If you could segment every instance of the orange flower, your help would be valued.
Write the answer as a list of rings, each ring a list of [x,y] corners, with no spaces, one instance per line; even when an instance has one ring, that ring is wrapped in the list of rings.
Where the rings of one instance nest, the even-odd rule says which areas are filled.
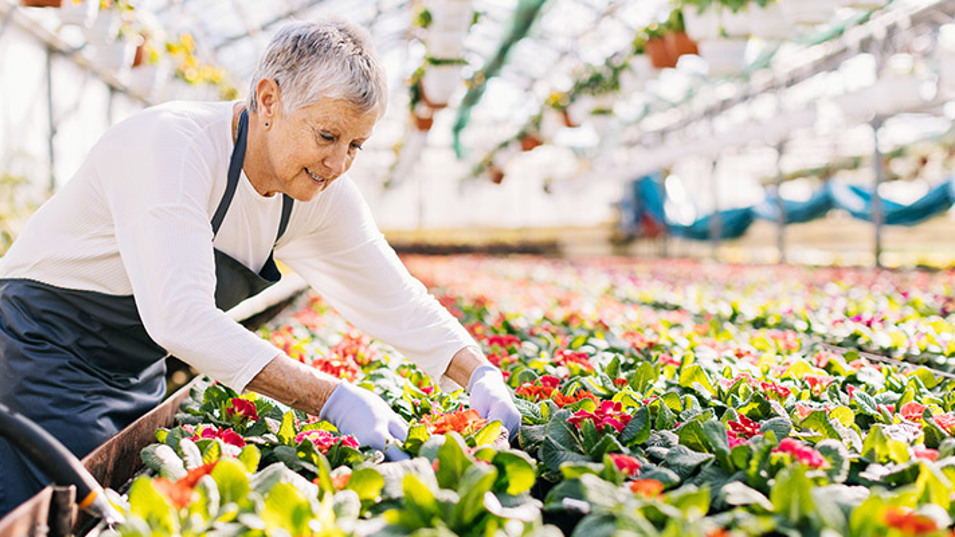
[[[153,483],[156,489],[168,499],[172,503],[175,508],[180,509],[191,504],[197,495],[194,490],[195,486],[202,477],[211,473],[217,461],[213,461],[189,471],[184,477],[174,482],[170,481],[165,478],[156,478]]]
[[[454,431],[463,434],[471,434],[486,426],[487,420],[483,418],[473,409],[468,409],[431,417],[425,416],[422,421],[425,425],[431,434],[443,434]]]
[[[917,514],[910,510],[897,507],[889,507],[884,514],[884,520],[887,526],[898,529],[905,535],[913,535],[915,536],[928,534],[938,530],[936,523],[933,519],[925,515]]]
[[[630,482],[630,490],[634,493],[648,499],[657,497],[662,493],[664,486],[661,482],[653,479],[638,479]]]
[[[586,390],[578,389],[573,396],[567,396],[558,391],[553,391],[553,399],[558,407],[563,407],[577,402],[585,398],[588,398],[592,400],[596,403],[600,402],[594,394]]]
[[[338,475],[331,476],[332,483],[336,490],[342,490],[346,487],[350,480],[351,474],[350,469],[347,473],[343,473]]]

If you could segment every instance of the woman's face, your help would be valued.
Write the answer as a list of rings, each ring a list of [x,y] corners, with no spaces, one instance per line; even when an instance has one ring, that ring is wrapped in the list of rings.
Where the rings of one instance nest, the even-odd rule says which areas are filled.
[[[300,201],[309,201],[349,169],[362,145],[370,137],[378,116],[377,111],[362,112],[349,101],[337,99],[321,99],[317,103],[300,108],[288,114],[283,114],[279,101],[276,106],[265,109],[270,115],[261,122],[269,121],[264,131],[266,167],[264,181],[258,181],[260,194],[269,195],[280,192]]]

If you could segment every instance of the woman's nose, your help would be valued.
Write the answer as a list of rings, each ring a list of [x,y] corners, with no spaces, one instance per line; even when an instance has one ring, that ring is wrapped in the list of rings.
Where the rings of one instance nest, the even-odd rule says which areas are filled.
[[[347,157],[347,149],[336,148],[326,156],[323,163],[328,169],[334,173],[336,177],[343,174],[347,169],[348,158]]]

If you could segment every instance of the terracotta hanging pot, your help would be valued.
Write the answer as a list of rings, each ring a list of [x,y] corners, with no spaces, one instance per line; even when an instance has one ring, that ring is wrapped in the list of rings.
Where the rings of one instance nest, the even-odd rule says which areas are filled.
[[[671,56],[670,50],[664,37],[659,37],[648,40],[645,44],[645,53],[650,59],[652,64],[656,69],[671,68],[676,66],[676,58]]]
[[[520,139],[520,143],[522,151],[530,151],[539,146],[543,144],[543,142],[537,135],[528,133],[523,135]]]
[[[698,45],[684,32],[669,33],[665,37],[665,41],[675,67],[677,61],[680,56],[688,54],[698,54]]]
[[[62,0],[20,0],[19,5],[25,7],[54,7],[59,8],[62,4]]]
[[[493,165],[488,167],[488,171],[491,181],[495,184],[501,184],[503,180],[505,175],[503,170]]]
[[[433,114],[434,110],[424,103],[419,102],[414,107],[411,114],[413,123],[416,129],[420,131],[429,131],[433,125]]]

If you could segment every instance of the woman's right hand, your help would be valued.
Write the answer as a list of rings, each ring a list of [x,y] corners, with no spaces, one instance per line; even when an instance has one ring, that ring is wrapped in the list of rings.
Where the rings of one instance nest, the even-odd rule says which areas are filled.
[[[343,381],[334,389],[322,408],[319,417],[334,424],[341,433],[354,436],[362,446],[368,446],[383,451],[387,460],[395,461],[411,458],[397,445],[406,439],[408,431],[408,424],[390,408],[385,401],[372,392]]]

